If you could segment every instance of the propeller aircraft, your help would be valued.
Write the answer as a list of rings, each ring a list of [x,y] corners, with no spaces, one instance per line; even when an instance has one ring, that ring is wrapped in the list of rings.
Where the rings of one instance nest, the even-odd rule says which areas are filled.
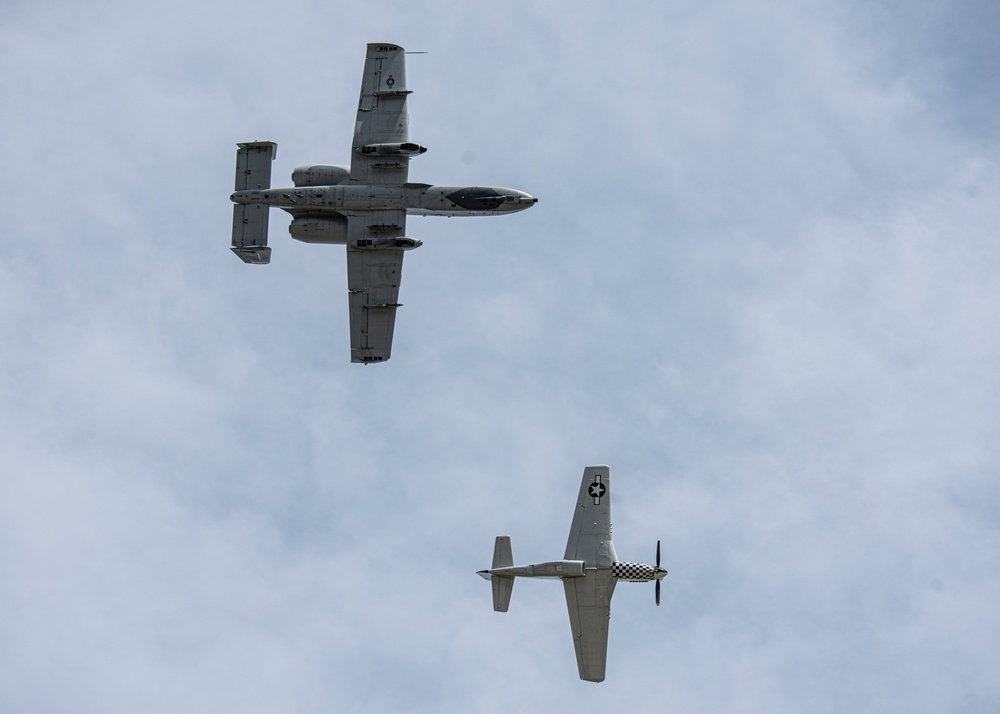
[[[600,682],[605,679],[610,602],[618,580],[655,583],[655,602],[659,607],[661,582],[668,572],[660,567],[660,542],[657,540],[655,565],[619,561],[611,537],[611,495],[608,465],[598,465],[585,468],[563,560],[526,565],[514,565],[509,535],[496,537],[492,567],[477,573],[492,583],[494,611],[508,612],[514,578],[521,577],[561,579],[564,587],[580,678],[587,681]]]

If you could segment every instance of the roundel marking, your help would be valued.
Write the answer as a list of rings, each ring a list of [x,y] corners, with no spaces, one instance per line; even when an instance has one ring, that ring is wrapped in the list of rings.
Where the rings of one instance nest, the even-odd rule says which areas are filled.
[[[602,497],[606,491],[606,487],[601,483],[595,481],[589,488],[589,494],[593,497],[598,499]]]
[[[386,85],[390,87],[394,86],[395,82],[394,78],[390,75],[386,80]]]

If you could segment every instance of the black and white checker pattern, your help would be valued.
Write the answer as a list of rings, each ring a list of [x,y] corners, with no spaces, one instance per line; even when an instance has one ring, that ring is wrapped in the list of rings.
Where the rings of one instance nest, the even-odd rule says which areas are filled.
[[[635,582],[642,582],[654,580],[655,570],[653,566],[637,563],[623,563],[619,562],[612,565],[612,574],[616,577],[625,580]]]

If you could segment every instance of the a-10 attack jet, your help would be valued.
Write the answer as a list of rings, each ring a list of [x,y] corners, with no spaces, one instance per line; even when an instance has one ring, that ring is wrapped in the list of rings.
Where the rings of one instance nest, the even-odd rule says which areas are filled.
[[[608,465],[597,465],[585,469],[563,560],[520,566],[514,566],[509,535],[496,537],[492,567],[477,573],[492,582],[494,611],[508,611],[514,577],[561,579],[564,587],[580,679],[601,683],[605,678],[611,598],[618,580],[637,582],[655,581],[655,604],[660,605],[660,581],[668,572],[660,567],[660,542],[657,542],[655,565],[619,562],[611,537],[611,492]]]
[[[235,190],[230,199],[234,202],[232,249],[245,263],[267,264],[272,250],[267,246],[268,208],[275,205],[294,216],[288,229],[293,238],[309,243],[346,244],[352,362],[371,363],[389,360],[404,251],[421,246],[422,241],[404,236],[406,215],[475,216],[500,215],[521,211],[535,204],[537,199],[521,191],[500,187],[444,186],[408,182],[409,159],[425,152],[427,148],[409,141],[404,49],[392,43],[369,43],[367,49],[353,142],[350,167],[323,165],[300,166],[292,172],[293,188],[270,188],[271,163],[277,154],[275,142],[252,142],[238,144]]]

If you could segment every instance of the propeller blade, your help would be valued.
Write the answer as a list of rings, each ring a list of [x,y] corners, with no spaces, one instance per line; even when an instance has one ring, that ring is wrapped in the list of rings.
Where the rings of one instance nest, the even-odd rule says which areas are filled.
[[[655,598],[656,606],[660,606],[660,581],[658,578],[655,582]]]
[[[656,559],[655,564],[658,569],[660,565],[660,542],[658,539],[657,544],[656,555]]]

